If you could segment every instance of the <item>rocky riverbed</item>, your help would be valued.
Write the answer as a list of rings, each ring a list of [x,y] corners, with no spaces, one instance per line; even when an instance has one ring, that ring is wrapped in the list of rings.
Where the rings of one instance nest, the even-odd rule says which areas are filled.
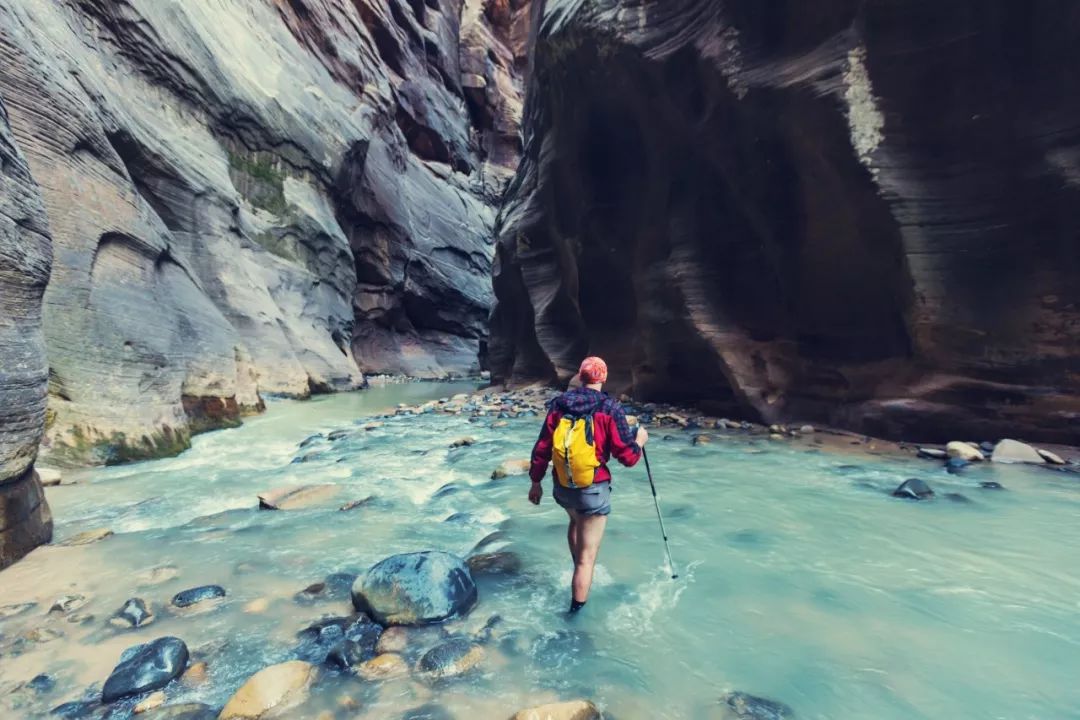
[[[601,557],[595,594],[585,614],[571,622],[563,617],[570,571],[563,540],[563,516],[548,495],[539,509],[526,503],[524,465],[550,390],[474,391],[472,384],[385,384],[362,393],[276,403],[242,428],[206,434],[180,458],[72,473],[47,490],[57,521],[57,539],[0,575],[0,714],[5,717],[168,718],[510,718],[615,718],[1063,717],[1080,699],[1073,688],[1080,629],[1074,614],[1080,583],[1070,559],[1077,541],[1080,488],[1073,451],[967,438],[943,447],[896,444],[810,426],[765,427],[658,405],[626,403],[653,436],[649,450],[681,579],[670,582],[643,469],[616,469],[615,510]],[[1066,464],[1045,462],[1046,449]]]

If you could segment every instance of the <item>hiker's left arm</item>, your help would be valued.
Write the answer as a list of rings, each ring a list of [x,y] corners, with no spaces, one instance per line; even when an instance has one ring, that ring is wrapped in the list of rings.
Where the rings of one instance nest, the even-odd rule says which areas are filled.
[[[628,423],[625,412],[621,406],[615,408],[612,414],[612,420],[616,429],[612,434],[612,454],[622,465],[630,467],[636,464],[641,456],[641,447],[637,444],[635,436]]]

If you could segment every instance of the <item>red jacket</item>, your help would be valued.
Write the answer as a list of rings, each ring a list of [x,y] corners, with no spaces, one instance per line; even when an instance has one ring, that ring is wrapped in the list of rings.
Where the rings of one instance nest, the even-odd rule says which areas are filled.
[[[625,412],[619,403],[605,393],[583,387],[571,390],[554,399],[549,405],[549,412],[532,452],[529,476],[535,482],[542,481],[552,458],[554,432],[564,414],[584,415],[592,412],[594,440],[600,465],[596,470],[593,483],[607,482],[611,481],[611,473],[606,464],[612,455],[623,465],[629,467],[635,465],[641,457],[641,451],[627,422]]]

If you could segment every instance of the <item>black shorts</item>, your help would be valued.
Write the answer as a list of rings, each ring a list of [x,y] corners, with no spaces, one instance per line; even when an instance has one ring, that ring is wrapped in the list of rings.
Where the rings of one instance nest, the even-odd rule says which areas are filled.
[[[581,515],[592,516],[607,516],[611,510],[611,483],[607,481],[594,484],[588,487],[580,489],[565,488],[556,481],[554,487],[553,495],[557,503],[565,509],[574,511]]]

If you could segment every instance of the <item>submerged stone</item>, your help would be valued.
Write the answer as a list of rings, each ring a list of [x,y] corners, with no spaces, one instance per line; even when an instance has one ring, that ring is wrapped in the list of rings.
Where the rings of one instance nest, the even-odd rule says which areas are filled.
[[[1005,490],[1004,486],[1000,483],[995,481],[985,481],[980,483],[980,487],[984,489],[997,490]]]
[[[971,465],[969,462],[960,458],[949,458],[946,463],[946,469],[949,474],[958,474]]]
[[[130,598],[110,619],[111,623],[120,627],[130,627],[137,628],[152,622],[155,617],[148,608],[144,600],[140,598]]]
[[[217,716],[216,710],[210,706],[200,703],[185,703],[181,704],[163,706],[150,711],[141,716],[142,720],[216,720]]]
[[[310,687],[317,674],[316,667],[306,662],[295,660],[264,668],[249,678],[229,700],[218,716],[218,720],[252,720],[271,717],[283,717],[287,711],[307,700]]]
[[[519,573],[522,568],[522,562],[520,557],[517,553],[510,551],[500,551],[496,552],[479,554],[469,557],[466,562],[473,575],[506,575]]]
[[[934,492],[927,483],[920,479],[916,478],[912,478],[905,481],[891,494],[895,497],[908,499],[921,500],[926,499],[934,496]]]
[[[973,502],[966,496],[959,493],[952,492],[944,494],[944,498],[949,501],[959,504],[970,504]]]
[[[162,637],[148,643],[130,648],[123,653],[118,664],[107,679],[102,691],[102,702],[111,703],[121,698],[159,689],[181,675],[185,669],[189,658],[188,648],[183,641],[175,637]]]
[[[455,715],[442,706],[436,703],[427,703],[427,704],[408,710],[402,716],[402,720],[455,720]]]
[[[441,644],[430,650],[422,656],[418,666],[420,672],[430,679],[453,677],[464,674],[475,667],[484,659],[485,655],[483,648],[466,639],[456,638]]]
[[[382,653],[358,666],[355,671],[362,679],[370,681],[385,680],[404,676],[409,673],[409,666],[401,655],[394,653]]]
[[[740,692],[732,692],[721,698],[721,703],[728,712],[728,717],[740,720],[793,720],[795,716],[793,710],[788,706],[780,702],[763,698]]]
[[[178,593],[172,598],[172,604],[179,608],[187,608],[202,602],[215,599],[224,598],[227,594],[224,588],[218,585],[206,585],[185,590]]]
[[[585,700],[576,700],[567,702],[553,703],[524,709],[516,713],[511,720],[599,720],[602,716],[594,704]]]
[[[296,510],[314,507],[332,500],[340,492],[341,486],[324,484],[318,485],[287,486],[266,491],[258,495],[260,509],[269,510]]]
[[[477,601],[477,590],[468,566],[458,557],[445,552],[427,551],[392,556],[378,563],[354,584],[352,594],[355,608],[369,612],[381,625],[416,625],[427,624],[466,614]]]
[[[336,643],[327,655],[326,662],[332,665],[344,668],[354,667],[376,656],[376,648],[384,628],[362,615],[346,628],[340,641]]]

